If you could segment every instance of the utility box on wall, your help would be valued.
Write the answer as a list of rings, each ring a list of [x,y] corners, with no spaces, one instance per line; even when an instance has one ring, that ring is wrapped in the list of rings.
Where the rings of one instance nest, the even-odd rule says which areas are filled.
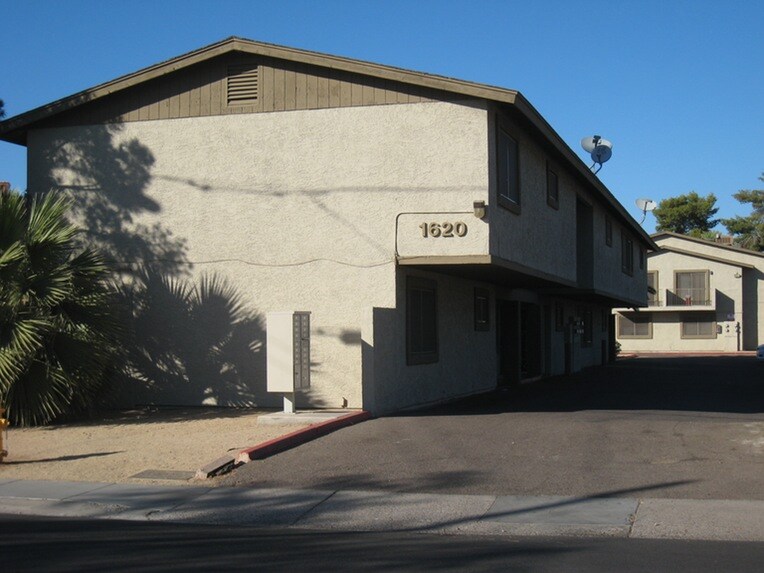
[[[304,390],[310,388],[310,312],[300,311],[267,312],[266,321],[267,359],[267,391],[291,394],[299,390]]]

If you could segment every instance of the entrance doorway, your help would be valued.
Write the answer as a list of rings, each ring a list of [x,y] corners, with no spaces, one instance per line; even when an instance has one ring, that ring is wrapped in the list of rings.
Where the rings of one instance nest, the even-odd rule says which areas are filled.
[[[540,305],[524,302],[499,300],[497,306],[497,348],[499,356],[499,386],[509,387],[517,384],[522,380],[542,375],[543,355],[543,345],[542,310]]]

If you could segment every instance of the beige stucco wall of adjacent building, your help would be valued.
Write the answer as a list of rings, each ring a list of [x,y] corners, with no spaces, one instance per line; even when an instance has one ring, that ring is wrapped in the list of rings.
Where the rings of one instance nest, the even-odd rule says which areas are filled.
[[[638,311],[651,317],[651,337],[645,338],[618,337],[624,352],[668,352],[733,352],[743,348],[743,342],[750,323],[747,319],[744,292],[744,276],[751,270],[731,262],[727,263],[699,256],[664,250],[650,256],[648,260],[649,271],[657,273],[657,305]],[[666,291],[676,292],[675,275],[677,271],[709,271],[710,305],[697,305],[683,306],[672,304],[673,300]],[[681,332],[683,320],[701,316],[714,320],[718,331],[710,338],[683,338]],[[679,240],[673,245],[687,250],[688,242]],[[717,249],[708,255],[717,257],[721,254]]]
[[[670,235],[658,238],[659,245],[692,251],[704,255],[725,259],[731,262],[738,262],[753,268],[747,269],[743,274],[743,283],[746,295],[743,305],[743,310],[749,324],[749,331],[745,337],[746,346],[750,349],[755,349],[757,345],[764,344],[764,254],[730,248],[725,248],[701,241],[690,241]]]

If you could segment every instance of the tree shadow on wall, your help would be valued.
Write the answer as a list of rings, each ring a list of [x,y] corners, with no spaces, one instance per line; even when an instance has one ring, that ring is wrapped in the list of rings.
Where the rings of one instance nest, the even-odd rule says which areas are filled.
[[[131,337],[124,349],[125,363],[111,386],[112,395],[105,400],[125,407],[141,403],[183,405],[213,404],[231,406],[264,405],[260,402],[265,396],[265,338],[263,321],[258,314],[246,308],[239,293],[222,275],[202,276],[198,284],[187,279],[192,265],[188,258],[186,238],[176,236],[162,220],[162,204],[149,193],[155,159],[151,150],[136,138],[126,136],[122,123],[54,130],[51,137],[35,143],[30,161],[32,169],[40,168],[31,179],[32,191],[63,191],[74,199],[72,219],[84,229],[83,240],[102,250],[118,272],[119,289]]]
[[[86,230],[86,241],[96,245],[121,271],[131,274],[142,264],[149,263],[162,272],[174,276],[185,273],[188,267],[186,239],[175,236],[160,220],[161,205],[147,194],[155,158],[150,149],[135,138],[127,138],[122,133],[124,129],[121,124],[108,124],[63,130],[58,136],[45,141],[41,146],[42,160],[47,168],[41,180],[36,182],[35,191],[59,190],[67,192],[74,199],[73,219]]]
[[[127,380],[120,384],[119,398],[130,403],[177,404],[232,406],[262,405],[261,400],[265,395],[265,331],[262,317],[245,306],[239,293],[220,274],[202,275],[197,283],[185,278],[173,278],[153,270],[144,270],[135,276],[134,282],[122,288],[123,299],[132,311],[131,328],[134,338],[126,352],[128,365]]]

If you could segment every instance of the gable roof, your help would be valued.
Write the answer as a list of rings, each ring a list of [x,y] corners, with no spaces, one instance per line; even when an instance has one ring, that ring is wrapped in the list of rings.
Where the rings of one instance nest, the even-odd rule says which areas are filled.
[[[456,95],[487,100],[512,107],[557,153],[570,168],[603,198],[606,204],[642,242],[650,250],[658,249],[652,239],[604,185],[562,139],[551,126],[520,92],[498,87],[342,57],[255,41],[237,37],[230,37],[224,40],[123,76],[31,110],[0,122],[0,139],[25,146],[27,132],[40,122],[77,107],[154,79],[231,52],[238,52],[311,65],[393,81],[416,86],[441,90]]]
[[[669,246],[663,246],[659,250],[648,254],[648,258],[651,258],[659,256],[663,253],[670,252],[701,259],[715,262],[732,266],[752,269],[757,268],[753,265],[752,265],[720,257],[705,254]]]
[[[755,251],[738,247],[724,245],[703,239],[672,232],[659,232],[651,235],[651,237],[656,243],[662,239],[669,238],[675,238],[702,245],[716,248],[722,251],[732,252],[741,255],[751,256],[764,258],[764,252]],[[667,249],[667,247],[659,247],[661,249]]]

